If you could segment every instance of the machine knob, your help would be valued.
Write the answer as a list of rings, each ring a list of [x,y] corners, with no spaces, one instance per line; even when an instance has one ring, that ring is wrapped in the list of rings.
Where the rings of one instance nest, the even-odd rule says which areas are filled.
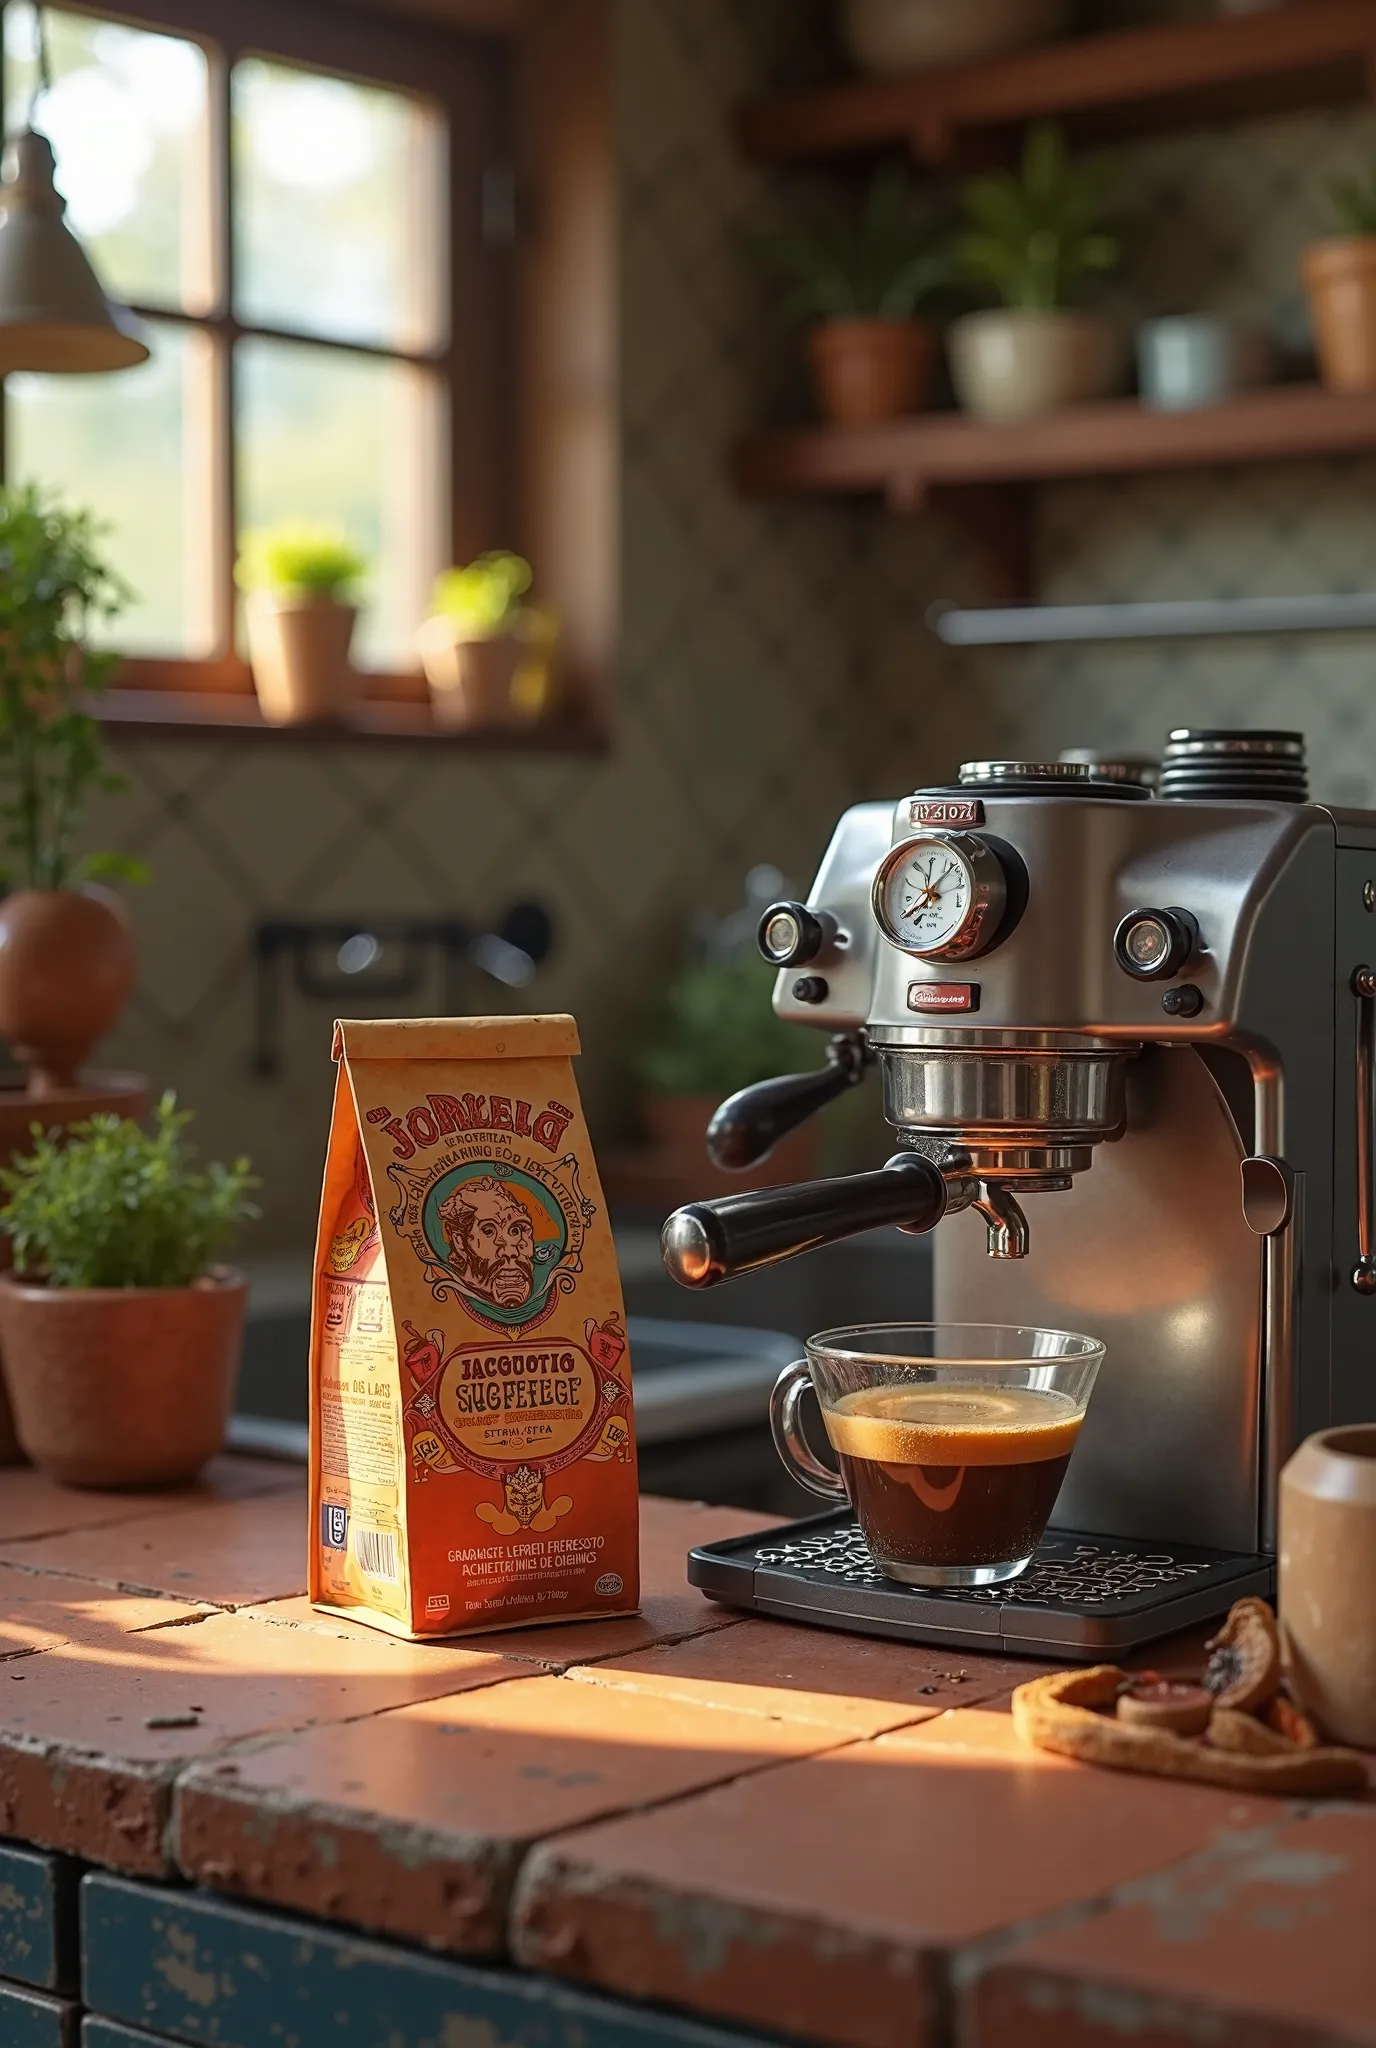
[[[1170,978],[1179,973],[1196,951],[1199,939],[1198,924],[1191,912],[1177,907],[1162,909],[1142,909],[1131,912],[1120,922],[1114,934],[1113,949],[1120,968],[1134,979],[1145,981]]]
[[[780,969],[808,964],[820,953],[831,934],[826,923],[801,902],[783,901],[771,905],[762,915],[757,934],[758,948],[764,959]]]

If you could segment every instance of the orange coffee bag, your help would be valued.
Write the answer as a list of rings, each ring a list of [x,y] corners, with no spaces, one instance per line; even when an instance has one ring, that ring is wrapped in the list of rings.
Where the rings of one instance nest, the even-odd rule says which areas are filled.
[[[338,1073],[316,1252],[311,1348],[311,1601],[407,1636],[451,1635],[632,1611],[638,1602],[638,1496],[624,1311],[612,1239],[570,1061],[580,1048],[570,1016],[337,1023],[334,1050]]]

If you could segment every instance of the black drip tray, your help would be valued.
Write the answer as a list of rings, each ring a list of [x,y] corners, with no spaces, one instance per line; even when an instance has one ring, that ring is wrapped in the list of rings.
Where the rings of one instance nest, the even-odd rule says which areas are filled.
[[[1236,1598],[1273,1591],[1274,1560],[1185,1546],[1128,1542],[1065,1531],[1049,1531],[1031,1564],[1019,1579],[988,1588],[935,1591],[907,1587],[884,1576],[873,1561],[857,1524],[847,1510],[696,1548],[688,1554],[688,1579],[715,1601],[796,1622],[953,1647],[1096,1662],[1223,1614]]]

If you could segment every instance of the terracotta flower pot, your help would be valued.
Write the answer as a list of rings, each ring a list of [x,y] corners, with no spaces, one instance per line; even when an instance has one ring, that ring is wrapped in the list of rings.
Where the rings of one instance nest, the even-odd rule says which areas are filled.
[[[465,638],[454,620],[440,615],[427,619],[419,630],[417,642],[430,691],[435,724],[450,730],[480,731],[524,728],[548,714],[553,705],[555,684],[554,655],[555,637],[544,614],[535,613],[523,621],[521,629],[483,639]]]
[[[84,1060],[115,1023],[133,987],[136,970],[135,950],[127,918],[117,899],[101,889],[21,890],[0,901],[0,1035],[11,1044],[18,1059],[30,1068],[29,1094],[38,1099],[70,1089]]]
[[[111,1489],[169,1485],[191,1480],[222,1446],[237,1377],[247,1292],[244,1276],[219,1269],[182,1289],[57,1289],[0,1277],[0,1337],[20,1443],[34,1463],[60,1484]]]
[[[1376,1427],[1375,1423],[1328,1430],[1307,1438],[1282,1470],[1279,1491],[1279,1609],[1291,1683],[1302,1704],[1329,1739],[1376,1749]]]
[[[252,670],[260,706],[266,722],[280,726],[338,721],[359,695],[360,679],[348,660],[357,609],[323,594],[286,595],[256,590],[246,599],[245,612]]]
[[[119,1072],[87,1072],[73,1090],[48,1090],[40,1097],[21,1084],[0,1085],[0,1166],[32,1151],[32,1127],[36,1122],[46,1131],[60,1130],[99,1113],[141,1119],[151,1105],[151,1086],[146,1076]],[[17,1436],[0,1354],[0,1467],[25,1463]],[[12,1246],[9,1237],[0,1237],[0,1272],[11,1270]]]
[[[1122,335],[1112,322],[1100,316],[1070,310],[1044,311],[997,309],[969,314],[954,322],[947,337],[953,381],[962,407],[991,421],[1012,421],[1047,414],[1065,406],[1110,396],[1122,382],[1126,354]]]
[[[926,399],[937,349],[936,330],[926,321],[854,318],[822,321],[809,331],[807,342],[811,368],[820,409],[827,420],[837,425],[865,425],[895,418],[920,409]]]
[[[1331,389],[1348,392],[1376,391],[1376,236],[1349,236],[1323,240],[1303,252],[1302,273],[1308,296],[1316,350],[1323,381]]]
[[[844,0],[841,24],[846,47],[860,69],[883,75],[964,62],[1022,48],[1056,35],[1066,28],[1071,11],[1070,0],[873,0]]]

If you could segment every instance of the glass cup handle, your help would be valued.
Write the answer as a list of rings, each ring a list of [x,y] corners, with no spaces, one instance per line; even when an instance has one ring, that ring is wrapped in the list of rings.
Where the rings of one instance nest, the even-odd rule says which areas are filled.
[[[816,1457],[802,1432],[798,1411],[802,1395],[811,1385],[808,1361],[800,1358],[785,1367],[774,1384],[770,1398],[770,1424],[775,1445],[781,1459],[794,1478],[808,1491],[832,1501],[845,1501],[848,1497],[843,1480]]]

